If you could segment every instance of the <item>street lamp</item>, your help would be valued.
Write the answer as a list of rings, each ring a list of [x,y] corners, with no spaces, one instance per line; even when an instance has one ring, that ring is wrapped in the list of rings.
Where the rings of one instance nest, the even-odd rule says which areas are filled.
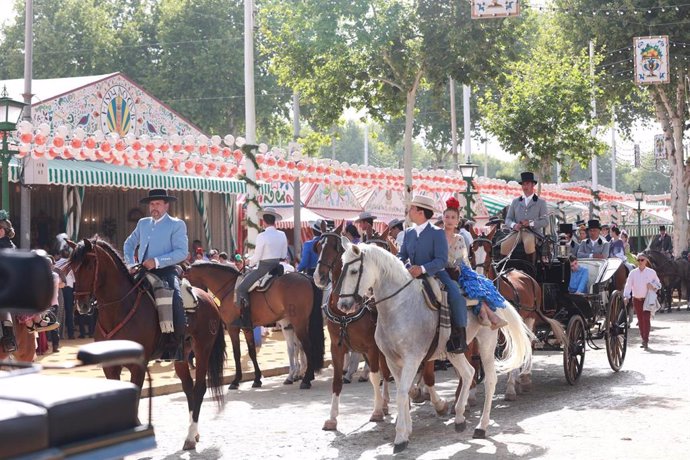
[[[643,201],[645,192],[641,189],[641,185],[638,183],[638,188],[632,192],[638,205],[637,209],[638,219],[638,253],[642,252],[642,248],[641,221],[641,212],[642,214],[641,205],[642,200]]]
[[[465,191],[461,194],[465,197],[466,203],[466,219],[471,220],[474,214],[471,206],[473,202],[473,196],[476,193],[472,191],[472,181],[475,176],[476,172],[478,166],[474,164],[468,162],[468,163],[459,165],[459,169],[462,176],[467,185]]]
[[[623,229],[625,229],[626,223],[626,218],[628,214],[627,210],[623,209],[625,210],[621,210],[620,213],[622,221],[622,225]]]
[[[10,99],[5,86],[0,99],[0,130],[2,138],[2,147],[0,150],[0,157],[2,169],[2,209],[9,211],[9,163],[12,156],[19,153],[18,151],[9,149],[8,143],[8,139],[10,132],[15,130],[16,126],[20,119],[23,109],[26,104]]]

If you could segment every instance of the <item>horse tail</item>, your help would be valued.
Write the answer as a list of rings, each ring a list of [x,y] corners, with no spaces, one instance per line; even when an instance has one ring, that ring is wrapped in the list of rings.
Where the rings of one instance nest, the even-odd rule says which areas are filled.
[[[227,356],[226,355],[225,330],[221,323],[218,329],[208,363],[207,380],[207,386],[210,387],[213,399],[221,406],[224,400],[223,383],[223,376],[224,364]]]
[[[508,371],[522,367],[522,373],[526,373],[531,370],[532,360],[532,342],[535,338],[535,336],[525,323],[513,305],[509,302],[505,300],[504,304],[505,308],[497,308],[496,313],[508,322],[508,325],[501,329],[505,338],[505,347],[503,355],[496,363],[498,369],[502,371]]]
[[[325,343],[324,329],[323,320],[323,316],[320,302],[313,301],[312,309],[310,315],[308,329],[310,345],[309,350],[305,350],[307,357],[308,364],[315,372],[319,372],[324,367]],[[310,283],[314,291],[314,295],[313,299],[316,299],[317,292],[314,290],[319,289],[312,283]]]
[[[548,323],[553,333],[556,340],[562,344],[563,349],[568,349],[569,341],[564,327],[559,321],[549,318],[540,311],[539,310],[539,315],[541,319]]]

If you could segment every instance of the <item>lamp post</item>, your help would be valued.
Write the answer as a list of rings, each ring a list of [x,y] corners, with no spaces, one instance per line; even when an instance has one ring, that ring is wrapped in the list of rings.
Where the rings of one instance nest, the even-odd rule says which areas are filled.
[[[474,214],[471,206],[473,202],[473,196],[476,193],[472,191],[472,182],[477,170],[477,165],[468,162],[468,163],[459,165],[459,169],[463,178],[467,185],[465,191],[461,194],[465,197],[466,203],[465,215],[468,220],[471,220]]]
[[[638,253],[642,251],[642,243],[641,238],[642,240],[641,229],[641,212],[642,214],[641,205],[642,200],[643,201],[645,192],[641,189],[641,185],[638,183],[638,188],[633,191],[634,196],[638,206],[637,208],[638,222],[638,243],[637,245],[638,249]]]
[[[12,156],[19,153],[18,150],[9,150],[8,140],[9,134],[16,129],[16,126],[20,119],[25,104],[21,102],[15,101],[9,98],[5,86],[0,99],[0,130],[2,137],[2,147],[0,151],[0,157],[2,168],[2,209],[9,211],[9,163]]]

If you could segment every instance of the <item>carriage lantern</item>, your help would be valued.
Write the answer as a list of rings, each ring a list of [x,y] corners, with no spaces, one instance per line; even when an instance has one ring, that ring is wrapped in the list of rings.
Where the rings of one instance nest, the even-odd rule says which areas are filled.
[[[568,255],[567,236],[563,233],[559,233],[558,238],[558,240],[557,257],[560,258],[564,259],[568,257]]]
[[[0,97],[0,130],[2,138],[2,147],[0,151],[0,157],[2,168],[2,208],[9,212],[9,164],[11,157],[19,152],[14,150],[10,150],[8,144],[9,133],[15,130],[16,126],[20,119],[23,109],[26,104],[10,99],[5,86]]]

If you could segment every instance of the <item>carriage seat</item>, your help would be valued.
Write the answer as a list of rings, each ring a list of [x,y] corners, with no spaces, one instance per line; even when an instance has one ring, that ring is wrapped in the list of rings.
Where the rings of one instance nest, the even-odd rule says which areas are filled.
[[[587,294],[595,294],[594,289],[595,285],[599,282],[601,278],[601,274],[605,271],[608,263],[607,259],[578,259],[579,264],[584,267],[588,268],[588,273]]]
[[[8,445],[27,453],[51,447],[58,447],[111,433],[132,429],[139,426],[137,409],[140,389],[131,383],[111,380],[88,379],[65,376],[42,375],[34,373],[0,378],[0,421],[0,445],[4,451]],[[6,430],[6,413],[18,413],[21,417],[9,423],[10,427]],[[16,430],[31,429],[28,436],[13,435]]]

